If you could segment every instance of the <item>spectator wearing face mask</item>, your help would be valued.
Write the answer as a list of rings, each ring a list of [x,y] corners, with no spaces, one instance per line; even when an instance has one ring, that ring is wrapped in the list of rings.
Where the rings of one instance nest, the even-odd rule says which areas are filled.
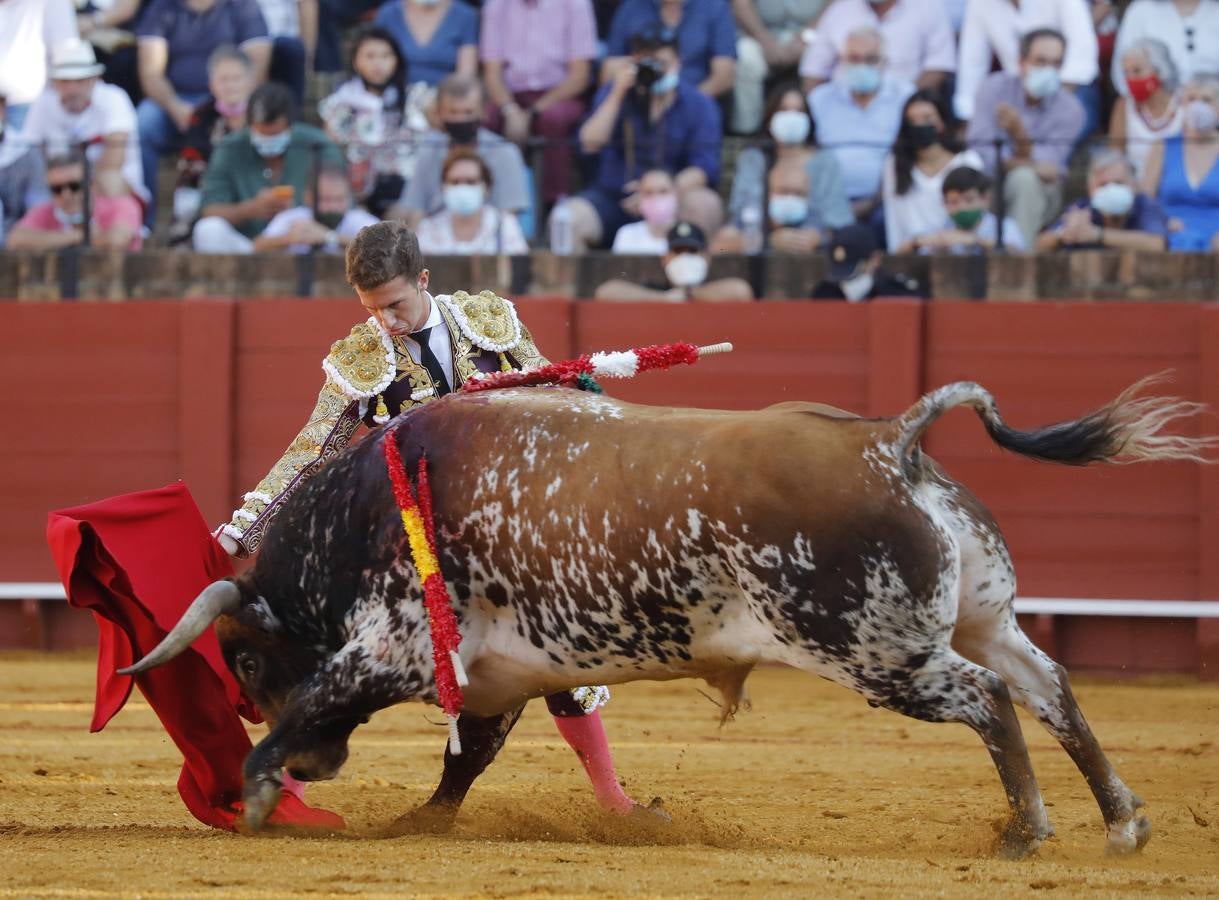
[[[0,211],[0,231],[6,233],[31,209],[47,199],[46,179],[42,152],[39,148],[21,139],[7,123],[7,99],[0,93]]]
[[[1051,29],[1037,29],[1022,37],[1020,75],[996,72],[985,79],[978,93],[974,115],[967,130],[966,144],[979,152],[990,172],[1005,168],[1004,195],[1007,210],[1019,224],[1026,244],[1031,246],[1042,227],[1056,217],[1062,205],[1062,187],[1072,146],[1083,128],[1085,111],[1077,98],[1061,86],[1060,72],[1065,52],[1064,36]],[[997,159],[994,144],[997,138],[1002,144],[1002,157]]]
[[[1133,166],[1125,156],[1113,150],[1104,150],[1094,155],[1090,163],[1088,178],[1088,197],[1073,204],[1055,224],[1038,237],[1036,247],[1038,251],[1108,248],[1153,252],[1164,251],[1167,241],[1167,218],[1159,203],[1153,198],[1136,190]]]
[[[941,183],[950,170],[963,166],[982,168],[982,159],[975,150],[961,148],[954,136],[956,124],[942,95],[919,90],[907,100],[902,113],[902,123],[892,153],[886,158],[882,181],[882,196],[887,244],[890,253],[918,236],[941,228],[945,216]]]
[[[737,33],[733,16],[727,0],[623,0],[613,17],[607,42],[607,57],[602,67],[601,80],[603,84],[612,82],[619,71],[631,64],[637,35],[648,28],[658,27],[673,33],[680,64],[676,70],[682,83],[712,98],[719,98],[732,90],[735,78]]]
[[[314,191],[312,185],[306,188],[303,204],[283,211],[274,216],[263,231],[252,243],[252,252],[271,252],[286,251],[298,254],[308,253],[312,249],[331,254],[341,253],[361,229],[380,221],[363,209],[353,206],[350,186],[343,168],[322,168],[317,177],[316,214],[314,210]]]
[[[809,103],[822,145],[837,157],[843,177],[844,187],[857,218],[863,220],[872,214],[879,202],[884,159],[900,128],[904,103],[914,91],[913,85],[890,77],[885,70],[884,46],[880,33],[872,27],[863,27],[848,34],[843,45],[842,64],[834,80],[816,87],[809,95]]]
[[[942,192],[945,217],[937,229],[914,238],[896,249],[897,253],[919,252],[924,254],[937,253],[963,254],[988,252],[1001,245],[1008,252],[1025,252],[1026,248],[1017,223],[1009,217],[1004,219],[1001,235],[998,226],[998,219],[990,210],[990,179],[977,168],[962,166],[952,170],[943,179]]]
[[[1181,80],[1186,82],[1197,73],[1219,73],[1219,0],[1135,0],[1125,7],[1117,34],[1111,70],[1113,86],[1124,95],[1129,90],[1123,77],[1122,62],[1126,49],[1142,38],[1156,38],[1165,45]]]
[[[52,157],[46,164],[46,185],[52,200],[33,207],[13,228],[7,239],[7,250],[55,250],[84,243],[84,182],[86,175],[84,161],[77,153]],[[91,245],[96,248],[137,251],[142,247],[140,203],[130,195],[108,196],[95,192],[91,199],[92,213],[90,227]]]
[[[214,50],[208,61],[209,85],[210,96],[196,108],[183,139],[183,147],[178,160],[178,176],[173,199],[173,217],[169,231],[170,244],[177,244],[189,240],[200,209],[200,185],[214,148],[228,136],[245,127],[248,100],[255,87],[253,66],[248,57],[237,47],[226,45]]]
[[[854,302],[884,297],[928,296],[914,279],[887,274],[881,268],[883,253],[877,243],[873,229],[868,226],[856,224],[838,230],[826,245],[829,267],[826,278],[813,287],[811,294],[812,299],[843,299]]]
[[[752,288],[745,280],[738,278],[707,280],[710,262],[707,253],[707,243],[703,232],[695,223],[679,221],[670,231],[667,238],[668,251],[662,258],[665,282],[638,284],[621,279],[611,279],[597,288],[594,299],[628,301],[651,300],[675,302],[698,301],[745,301],[754,299]]]
[[[600,154],[596,181],[558,208],[570,215],[572,244],[577,253],[591,246],[610,246],[620,226],[639,218],[639,177],[650,169],[661,168],[673,174],[681,217],[697,224],[706,234],[722,225],[722,202],[713,187],[719,177],[722,136],[718,106],[704,94],[680,80],[675,33],[662,27],[649,26],[633,38],[633,64],[618,68],[613,80],[598,91],[593,112],[578,132],[583,152]]]
[[[1194,75],[1182,90],[1183,120],[1182,134],[1155,145],[1148,158],[1143,183],[1144,191],[1155,194],[1169,217],[1169,247],[1173,250],[1196,251],[1219,251],[1219,75]]]
[[[397,207],[390,215],[403,218],[415,228],[424,216],[443,209],[442,169],[451,149],[462,147],[474,151],[484,160],[492,175],[490,203],[497,209],[519,215],[531,206],[525,163],[520,150],[515,144],[481,126],[484,113],[484,97],[480,82],[474,77],[453,75],[444,79],[437,88],[437,116],[443,130],[431,130],[422,136],[413,174]]]
[[[808,230],[824,233],[854,221],[854,215],[846,195],[841,168],[834,153],[817,148],[812,120],[806,99],[794,85],[779,86],[768,98],[763,118],[767,133],[774,143],[772,159],[760,146],[748,147],[737,157],[729,203],[729,224],[717,234],[714,242],[715,252],[739,253],[755,251],[760,248],[748,247],[745,233],[755,221],[759,227],[765,218],[773,228]],[[807,185],[802,197],[790,192],[776,202],[773,185],[767,200],[767,166],[773,171],[783,169],[783,184],[790,189],[797,183]],[[780,242],[792,246],[785,235]]]
[[[1180,134],[1183,126],[1183,107],[1180,101],[1177,69],[1163,43],[1156,38],[1142,38],[1130,45],[1123,53],[1121,63],[1126,89],[1125,96],[1119,95],[1115,100],[1110,121],[1109,138],[1111,146],[1125,154],[1134,166],[1138,178],[1142,178],[1148,156],[1154,143]]]
[[[640,203],[641,221],[623,225],[617,232],[611,249],[613,253],[623,255],[647,255],[664,256],[668,251],[668,233],[676,222],[678,210],[678,197],[672,176],[666,170],[654,169],[645,173],[640,179]]]
[[[319,110],[327,135],[345,150],[351,187],[371,213],[381,217],[396,202],[413,176],[422,138],[430,129],[426,113],[434,95],[432,89],[421,80],[409,85],[407,64],[391,34],[378,26],[365,26],[357,31],[352,42],[350,66],[353,76],[320,103]]]
[[[251,95],[248,106],[248,126],[226,138],[216,149],[201,184],[201,217],[192,234],[196,251],[207,253],[250,253],[254,242],[275,215],[302,203],[314,166],[342,167],[342,155],[319,129],[293,121],[295,104],[289,89],[273,81],[260,87]]]
[[[442,195],[445,209],[423,219],[416,231],[420,248],[426,255],[524,255],[528,253],[528,246],[518,221],[512,213],[498,209],[488,202],[493,184],[493,175],[486,162],[470,148],[457,147],[450,152],[442,167]]]
[[[992,61],[997,60],[1001,71],[1016,75],[1020,69],[1020,36],[1037,29],[1053,29],[1064,35],[1066,51],[1061,69],[1061,80],[1076,89],[1093,84],[1099,75],[1098,42],[1088,2],[1083,0],[968,0],[960,37],[959,60],[953,102],[955,113],[960,120],[967,121],[973,117],[977,93],[992,68]]]
[[[883,43],[887,68],[892,77],[926,90],[937,91],[943,87],[948,76],[956,70],[956,40],[944,0],[835,0],[825,11],[818,23],[815,40],[809,45],[800,62],[799,69],[804,89],[810,91],[834,77],[836,71],[853,64],[846,58],[848,38],[862,29],[874,29]]]

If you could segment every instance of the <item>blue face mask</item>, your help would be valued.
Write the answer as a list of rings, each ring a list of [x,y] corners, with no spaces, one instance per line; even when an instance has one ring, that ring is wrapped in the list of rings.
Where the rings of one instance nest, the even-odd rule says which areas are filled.
[[[871,94],[877,91],[881,82],[881,72],[879,66],[868,64],[854,64],[846,67],[844,71],[844,79],[848,88],[852,93],[861,94]]]
[[[1023,79],[1023,85],[1028,94],[1035,99],[1040,100],[1050,96],[1058,90],[1061,83],[1058,69],[1051,66],[1040,66],[1029,69]]]
[[[654,94],[662,94],[674,90],[678,86],[679,80],[679,69],[674,69],[666,73],[653,83],[650,90]]]
[[[250,134],[251,143],[258,154],[265,158],[274,158],[283,155],[291,140],[291,128],[277,134],[269,136],[263,135],[251,129]]]
[[[463,216],[468,216],[473,214],[481,208],[484,202],[484,189],[482,185],[457,184],[445,186],[443,190],[443,199],[446,209],[453,214]]]
[[[788,227],[795,227],[803,224],[808,215],[808,204],[806,198],[794,195],[785,195],[777,194],[771,196],[768,202],[768,211],[770,220],[778,225]]]

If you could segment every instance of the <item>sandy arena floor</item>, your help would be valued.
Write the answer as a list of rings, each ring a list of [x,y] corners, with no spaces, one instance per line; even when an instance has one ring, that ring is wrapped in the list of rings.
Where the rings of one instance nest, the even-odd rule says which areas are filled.
[[[1144,896],[1219,896],[1219,686],[1189,683],[1118,685],[1082,682],[1078,699],[1121,774],[1146,799],[1156,834],[1143,854],[1133,859],[1106,859],[1098,809],[1068,758],[1034,722],[1021,715],[1058,835],[1032,860],[1016,863],[993,860],[988,849],[1005,806],[995,772],[979,740],[963,726],[921,724],[869,706],[853,694],[790,670],[761,670],[750,681],[755,710],[719,731],[717,712],[691,681],[619,687],[605,715],[626,787],[639,799],[662,796],[675,824],[643,833],[597,813],[584,778],[538,702],[528,710],[498,761],[476,786],[451,836],[360,837],[425,799],[439,774],[444,736],[439,716],[416,705],[385,711],[354,735],[351,758],[339,780],[310,788],[310,800],[346,815],[353,833],[331,838],[240,837],[209,830],[188,817],[174,788],[180,760],[149,709],[137,698],[102,734],[87,734],[94,666],[91,657],[0,656],[0,896],[112,897],[351,895],[602,895],[770,896],[823,894],[858,897],[991,895],[1014,891],[1045,896],[1137,894]]]

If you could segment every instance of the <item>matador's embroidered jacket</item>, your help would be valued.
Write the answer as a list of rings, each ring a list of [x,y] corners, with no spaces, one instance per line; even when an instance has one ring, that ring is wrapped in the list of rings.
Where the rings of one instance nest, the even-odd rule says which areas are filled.
[[[361,420],[372,426],[384,424],[391,415],[435,399],[439,395],[426,368],[413,360],[403,343],[387,334],[373,318],[354,326],[347,337],[335,343],[321,365],[327,377],[310,418],[279,460],[253,491],[243,495],[244,504],[222,528],[248,554],[257,551],[267,528],[286,499],[331,457],[345,448]],[[512,303],[487,290],[474,297],[464,292],[434,297],[451,340],[455,389],[477,373],[546,365]]]

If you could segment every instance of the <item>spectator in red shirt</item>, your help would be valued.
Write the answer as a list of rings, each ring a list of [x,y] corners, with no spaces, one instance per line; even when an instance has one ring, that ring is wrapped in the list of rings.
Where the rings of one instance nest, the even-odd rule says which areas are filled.
[[[548,140],[544,158],[543,197],[548,204],[569,191],[572,156],[570,141],[573,130],[587,108],[581,97],[590,83],[592,62],[597,56],[595,22],[590,0],[488,0],[483,11],[480,54],[484,70],[483,77],[491,107],[488,113],[488,126],[521,145],[533,134]]]
[[[52,196],[51,200],[34,207],[15,225],[7,241],[7,250],[54,250],[82,243],[84,238],[84,214],[83,193],[86,167],[79,155],[53,157],[47,163],[47,186]],[[142,247],[141,228],[142,209],[139,202],[131,195],[105,197],[95,193],[92,202],[91,245],[97,248],[138,250]]]

